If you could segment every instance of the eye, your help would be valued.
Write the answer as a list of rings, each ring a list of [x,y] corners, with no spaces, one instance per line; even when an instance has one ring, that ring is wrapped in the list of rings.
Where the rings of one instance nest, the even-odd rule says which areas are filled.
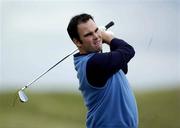
[[[92,34],[92,32],[85,34],[84,37],[91,36]]]
[[[98,32],[99,28],[96,28],[95,32]]]
[[[94,35],[93,34],[98,32],[99,28],[97,28],[92,32],[87,33],[83,36],[86,37]]]

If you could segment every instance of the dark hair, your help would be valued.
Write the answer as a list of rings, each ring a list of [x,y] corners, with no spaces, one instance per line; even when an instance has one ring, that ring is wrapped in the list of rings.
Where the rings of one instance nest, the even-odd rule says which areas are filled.
[[[79,40],[80,39],[77,29],[78,24],[87,22],[90,18],[91,19],[94,21],[93,17],[91,15],[84,13],[77,15],[71,18],[71,19],[68,25],[67,30],[68,33],[72,41],[74,37],[75,38]]]

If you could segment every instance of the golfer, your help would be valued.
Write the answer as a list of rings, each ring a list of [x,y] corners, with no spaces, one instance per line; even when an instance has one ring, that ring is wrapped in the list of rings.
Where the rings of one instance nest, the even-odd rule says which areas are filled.
[[[67,28],[68,33],[70,37],[74,43],[77,47],[79,51],[78,53],[74,55],[74,61],[75,69],[77,72],[77,76],[79,80],[79,89],[82,93],[87,110],[86,125],[87,128],[138,128],[138,114],[137,107],[134,95],[131,89],[127,79],[125,75],[128,71],[128,62],[132,59],[135,54],[134,48],[123,40],[115,37],[110,33],[108,31],[104,31],[98,28],[92,16],[88,14],[80,14],[73,17],[70,21]],[[102,47],[102,43],[108,44],[110,48],[110,52],[101,53]]]

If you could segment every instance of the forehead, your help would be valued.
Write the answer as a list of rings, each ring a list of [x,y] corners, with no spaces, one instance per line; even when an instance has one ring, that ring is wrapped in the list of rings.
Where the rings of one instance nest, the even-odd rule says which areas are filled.
[[[77,27],[78,28],[78,32],[81,36],[81,33],[83,35],[87,33],[92,32],[97,28],[97,26],[93,20],[91,19],[89,20],[88,21],[84,23],[80,23]]]

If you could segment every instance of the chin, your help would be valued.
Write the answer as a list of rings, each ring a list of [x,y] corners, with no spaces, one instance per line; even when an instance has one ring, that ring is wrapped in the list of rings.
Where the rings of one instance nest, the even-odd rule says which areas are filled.
[[[96,51],[98,51],[98,52],[102,50],[102,45],[97,47],[96,46]]]
[[[95,51],[98,52],[102,51],[102,48],[99,48]]]

